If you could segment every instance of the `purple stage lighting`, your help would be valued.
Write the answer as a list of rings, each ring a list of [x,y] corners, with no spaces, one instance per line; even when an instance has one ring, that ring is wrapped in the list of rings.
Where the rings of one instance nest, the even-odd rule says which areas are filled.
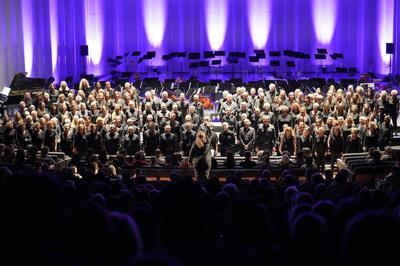
[[[52,65],[52,69],[53,77],[57,80],[58,80],[58,76],[56,72],[57,61],[58,57],[58,27],[57,4],[57,0],[49,0],[50,20],[50,28],[51,36],[50,34],[51,42],[51,49]]]
[[[386,43],[393,43],[393,39],[394,9],[394,0],[379,0],[379,6],[377,12],[378,12],[377,16],[379,20],[377,26],[378,26],[377,33],[378,31],[378,36],[380,56],[382,61],[379,67],[379,73],[388,73],[387,65],[390,60],[390,55],[386,54]]]
[[[31,0],[25,0],[23,6],[22,5],[22,10],[23,44],[24,56],[25,68],[25,72],[28,72],[28,76],[32,74],[33,56],[33,29],[32,2]]]
[[[143,12],[144,24],[147,37],[150,44],[154,47],[160,47],[163,41],[166,23],[167,15],[166,5],[165,0],[143,0]],[[135,24],[131,26],[136,26]]]
[[[271,0],[248,0],[247,3],[247,11],[248,23],[251,36],[254,47],[258,49],[261,49],[265,47],[267,41],[270,28],[271,20]]]
[[[313,0],[312,4],[313,12],[313,18],[314,28],[318,42],[321,44],[327,45],[331,42],[334,32],[336,24],[336,16],[337,0]]]
[[[224,42],[225,38],[227,23],[227,4],[226,0],[206,0],[206,9],[205,7],[206,23],[207,33],[210,46],[212,50],[219,50],[222,46]]]
[[[93,70],[93,74],[101,74],[99,73],[95,73],[100,71],[98,66],[101,60],[103,47],[103,23],[105,19],[103,15],[103,9],[102,7],[103,1],[95,0],[86,0],[85,11],[85,22],[86,42],[89,46],[89,70]]]

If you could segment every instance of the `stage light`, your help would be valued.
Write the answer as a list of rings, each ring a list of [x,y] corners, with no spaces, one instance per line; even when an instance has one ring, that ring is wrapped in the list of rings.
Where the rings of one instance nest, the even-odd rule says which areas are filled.
[[[166,23],[166,19],[167,15],[166,6],[165,0],[143,0],[143,14],[146,34],[149,42],[153,47],[160,47],[163,41]]]
[[[25,0],[22,6],[22,16],[23,38],[24,59],[25,67],[25,72],[28,72],[28,76],[32,75],[31,74],[33,62],[33,13],[32,15],[33,10],[32,1],[30,0]]]
[[[390,55],[386,53],[386,43],[392,43],[393,39],[394,11],[394,0],[379,0],[379,6],[377,11],[378,23],[377,22],[378,30],[377,28],[378,34],[378,40],[379,46],[380,56],[382,60],[383,64],[380,65],[379,68],[380,73],[384,73],[389,72],[387,68],[387,64],[389,64],[390,59]]]
[[[226,0],[206,0],[206,6],[205,10],[206,14],[206,24],[207,34],[210,46],[212,50],[219,50],[222,46],[224,42],[225,38],[227,23],[227,4]]]
[[[259,49],[263,49],[265,46],[267,41],[270,28],[271,20],[271,0],[248,0],[247,3],[247,13],[249,29],[251,34],[252,42],[255,48]]]
[[[52,67],[52,69],[53,77],[57,80],[58,80],[58,76],[56,72],[57,63],[58,55],[58,26],[57,5],[57,0],[49,0],[50,20],[50,29],[51,35],[50,33],[51,43]]]
[[[102,56],[103,44],[103,22],[105,19],[103,15],[102,5],[103,1],[95,0],[86,0],[85,11],[85,22],[86,42],[89,46],[89,55],[88,57],[90,62],[94,65],[99,65]]]
[[[314,28],[318,42],[326,45],[330,43],[332,39],[334,33],[336,21],[336,9],[337,7],[336,0],[313,0],[312,4],[313,14],[313,18]]]

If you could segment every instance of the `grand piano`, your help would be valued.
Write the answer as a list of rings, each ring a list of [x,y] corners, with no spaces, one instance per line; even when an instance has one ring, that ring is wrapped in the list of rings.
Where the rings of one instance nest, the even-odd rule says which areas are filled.
[[[41,89],[41,91],[44,87],[45,83],[46,80],[42,78],[32,78],[26,77],[27,73],[28,72],[20,72],[22,73],[17,73],[14,77],[11,83],[10,88],[13,90],[20,90],[37,89]]]
[[[20,72],[15,75],[10,85],[11,90],[10,94],[8,98],[8,102],[9,104],[18,103],[26,92],[30,91],[28,92],[34,93],[43,91],[46,81],[45,79],[41,78],[34,78],[26,77],[27,73],[28,72]]]

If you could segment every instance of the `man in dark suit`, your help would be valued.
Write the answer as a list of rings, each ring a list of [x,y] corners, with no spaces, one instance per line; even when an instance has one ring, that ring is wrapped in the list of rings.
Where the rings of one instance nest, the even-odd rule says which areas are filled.
[[[171,133],[171,126],[168,124],[167,124],[164,129],[165,132],[160,136],[160,147],[161,151],[164,156],[175,153],[176,152],[177,144],[177,137],[175,134]]]
[[[244,122],[244,126],[239,129],[239,131],[240,153],[242,157],[246,151],[248,151],[253,152],[255,139],[255,130],[252,126],[251,128],[251,123],[249,119],[245,119]]]
[[[262,124],[258,125],[259,127],[257,134],[256,132],[255,147],[256,151],[269,151],[271,155],[275,144],[275,137],[276,135],[274,126],[270,124],[270,117],[268,116],[263,116],[262,120]]]

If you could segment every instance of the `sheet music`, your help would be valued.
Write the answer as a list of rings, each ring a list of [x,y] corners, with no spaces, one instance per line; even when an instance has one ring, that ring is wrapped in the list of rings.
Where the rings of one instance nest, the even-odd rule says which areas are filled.
[[[11,90],[11,88],[7,87],[3,87],[3,88],[0,92],[0,94],[6,96],[7,98]]]

